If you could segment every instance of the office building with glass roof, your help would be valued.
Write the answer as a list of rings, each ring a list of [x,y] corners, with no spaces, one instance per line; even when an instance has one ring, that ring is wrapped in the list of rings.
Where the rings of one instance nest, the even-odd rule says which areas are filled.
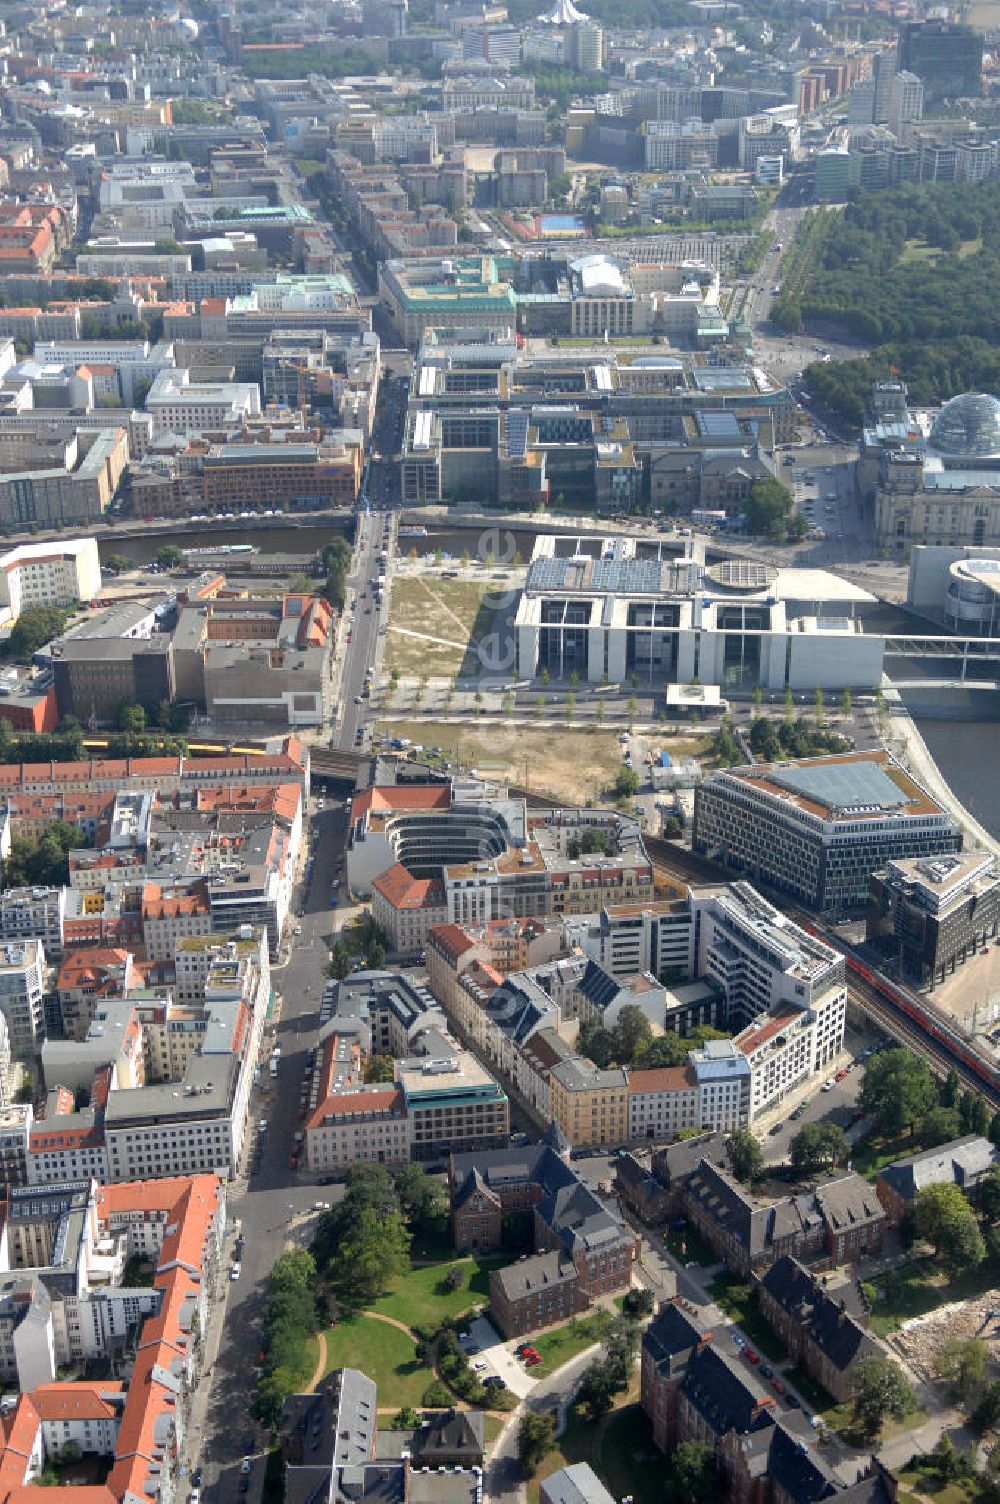
[[[790,895],[810,908],[835,917],[865,908],[872,874],[891,860],[944,856],[961,851],[963,835],[951,816],[883,748],[870,751],[730,769],[716,773],[696,790],[692,849],[712,857],[728,867]]]

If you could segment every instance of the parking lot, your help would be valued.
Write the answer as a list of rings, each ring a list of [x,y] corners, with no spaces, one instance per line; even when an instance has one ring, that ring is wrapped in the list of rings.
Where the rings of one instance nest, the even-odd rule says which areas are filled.
[[[485,1317],[480,1317],[470,1325],[467,1342],[459,1339],[464,1352],[469,1356],[473,1370],[487,1386],[491,1378],[499,1378],[510,1391],[520,1399],[525,1398],[535,1386],[536,1381],[530,1367],[526,1366],[517,1355],[516,1348],[522,1344],[516,1340],[505,1342]]]

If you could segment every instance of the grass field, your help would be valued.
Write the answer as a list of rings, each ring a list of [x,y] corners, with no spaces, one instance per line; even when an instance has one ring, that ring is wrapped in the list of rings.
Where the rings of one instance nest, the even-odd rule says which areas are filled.
[[[461,672],[475,672],[480,665],[475,650],[481,640],[499,623],[510,617],[515,602],[502,580],[444,580],[433,575],[399,576],[392,584],[390,613],[383,668],[388,675],[395,669],[400,675],[448,679]],[[407,636],[407,632],[420,633],[424,636]]]
[[[417,1359],[413,1341],[398,1328],[365,1316],[347,1316],[326,1330],[326,1373],[345,1365],[359,1368],[377,1383],[379,1404],[387,1407],[420,1406],[424,1392],[434,1378],[432,1371]]]
[[[974,1489],[969,1483],[958,1480],[943,1484],[940,1479],[917,1468],[909,1467],[900,1471],[897,1475],[900,1484],[899,1497],[903,1504],[969,1504],[974,1495]]]
[[[586,1317],[574,1318],[567,1323],[544,1332],[532,1341],[542,1359],[542,1363],[531,1370],[532,1375],[539,1378],[547,1375],[602,1338],[612,1319],[608,1312],[598,1311]]]
[[[369,1308],[403,1322],[412,1327],[433,1325],[487,1303],[490,1267],[498,1261],[464,1258],[416,1268],[397,1281],[393,1289],[373,1302]],[[463,1284],[456,1290],[448,1289],[445,1282],[448,1270],[456,1266],[463,1274]]]
[[[868,1135],[852,1147],[852,1166],[858,1174],[873,1182],[884,1167],[919,1150],[921,1146],[917,1136],[903,1135],[895,1138],[887,1139]]]
[[[938,247],[932,246],[920,238],[912,238],[906,241],[900,260],[902,265],[926,262],[936,263],[945,252]],[[954,254],[961,261],[979,253],[982,248],[982,241],[978,238],[962,241],[956,251],[947,253],[950,259]]]
[[[528,1504],[538,1504],[541,1481],[569,1463],[588,1462],[616,1500],[631,1495],[637,1504],[662,1504],[670,1475],[669,1462],[654,1445],[649,1421],[639,1404],[634,1401],[612,1411],[595,1425],[586,1419],[576,1409],[570,1412],[567,1425],[555,1448],[546,1456],[528,1487]]]
[[[378,722],[376,730],[395,737],[403,736],[422,746],[439,746],[448,762],[466,764],[501,781],[523,785],[526,775],[530,789],[574,803],[609,802],[613,796],[609,791],[622,761],[616,731],[578,728],[568,731],[564,728],[533,731],[520,726],[508,729],[489,724],[477,729],[474,719],[460,725],[434,721],[389,719]]]
[[[669,1252],[679,1259],[695,1262],[705,1269],[719,1263],[719,1257],[693,1226],[686,1224],[680,1228],[670,1224],[663,1234],[663,1240]]]

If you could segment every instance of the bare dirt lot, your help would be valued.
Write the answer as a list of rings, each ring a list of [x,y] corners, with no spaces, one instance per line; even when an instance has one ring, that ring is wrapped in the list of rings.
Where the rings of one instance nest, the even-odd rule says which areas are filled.
[[[513,597],[502,581],[446,580],[430,575],[399,576],[393,583],[384,665],[387,674],[395,669],[402,676],[448,679],[457,674],[476,674],[481,668],[477,652],[479,644],[492,632],[503,632],[513,609]]]

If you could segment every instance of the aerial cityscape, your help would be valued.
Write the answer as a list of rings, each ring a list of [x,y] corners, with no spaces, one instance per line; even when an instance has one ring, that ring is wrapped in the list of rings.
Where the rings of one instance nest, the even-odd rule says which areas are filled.
[[[160,1504],[1000,1504],[1000,0],[329,0],[325,3],[5,0],[0,33],[0,1503]]]

